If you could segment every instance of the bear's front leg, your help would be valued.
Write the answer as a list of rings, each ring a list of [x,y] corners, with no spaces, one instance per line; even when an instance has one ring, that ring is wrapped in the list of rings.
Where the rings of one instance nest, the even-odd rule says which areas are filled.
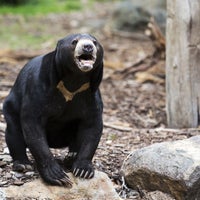
[[[74,175],[74,176],[83,178],[88,179],[92,178],[94,175],[94,168],[92,163],[92,159],[96,150],[102,134],[102,127],[103,127],[101,118],[95,121],[95,123],[92,119],[92,123],[88,123],[90,122],[88,121],[84,123],[84,122],[80,125],[78,134],[77,139],[77,146],[79,147],[77,155],[72,167],[72,171]]]
[[[45,126],[41,124],[41,120],[27,117],[23,119],[23,121],[22,126],[25,139],[27,145],[35,160],[38,171],[40,175],[43,179],[46,182],[52,185],[61,185],[70,186],[73,184],[72,183],[66,173],[57,162],[50,151],[46,138],[45,130],[44,128]]]

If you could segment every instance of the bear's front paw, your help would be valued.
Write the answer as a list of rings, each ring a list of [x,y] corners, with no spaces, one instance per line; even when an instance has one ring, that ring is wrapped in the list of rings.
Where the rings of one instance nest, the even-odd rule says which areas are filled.
[[[38,166],[38,170],[40,175],[43,179],[46,182],[52,185],[57,185],[71,187],[72,185],[72,183],[65,171],[62,168],[55,160],[49,160],[46,164],[42,166]]]
[[[75,161],[74,165],[73,163],[72,171],[74,175],[74,176],[86,179],[90,179],[94,177],[94,169],[92,163],[89,161]]]

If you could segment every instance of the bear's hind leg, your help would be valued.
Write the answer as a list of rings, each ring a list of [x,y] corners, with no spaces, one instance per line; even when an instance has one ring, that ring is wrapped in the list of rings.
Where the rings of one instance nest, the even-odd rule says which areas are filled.
[[[64,165],[66,168],[66,169],[71,171],[72,170],[72,166],[74,162],[76,159],[77,154],[78,150],[75,146],[76,145],[72,145],[72,142],[69,146],[69,151],[67,155],[64,160]]]
[[[31,164],[27,156],[26,151],[26,144],[24,140],[23,133],[20,124],[19,117],[13,114],[14,115],[10,115],[9,113],[6,113],[5,116],[7,124],[6,135],[6,142],[11,156],[13,160],[13,170],[16,171],[23,172],[21,171],[31,170],[32,168]]]

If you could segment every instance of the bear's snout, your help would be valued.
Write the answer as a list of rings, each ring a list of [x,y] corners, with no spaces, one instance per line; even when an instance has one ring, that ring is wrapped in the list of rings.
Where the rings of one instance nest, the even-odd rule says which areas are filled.
[[[86,53],[92,53],[93,51],[93,45],[89,44],[84,44],[83,47],[83,52]]]

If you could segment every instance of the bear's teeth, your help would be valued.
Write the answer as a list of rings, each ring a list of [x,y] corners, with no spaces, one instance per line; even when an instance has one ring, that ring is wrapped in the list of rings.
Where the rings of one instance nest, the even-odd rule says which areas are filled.
[[[93,65],[94,62],[91,60],[80,60],[80,63],[83,65]]]

